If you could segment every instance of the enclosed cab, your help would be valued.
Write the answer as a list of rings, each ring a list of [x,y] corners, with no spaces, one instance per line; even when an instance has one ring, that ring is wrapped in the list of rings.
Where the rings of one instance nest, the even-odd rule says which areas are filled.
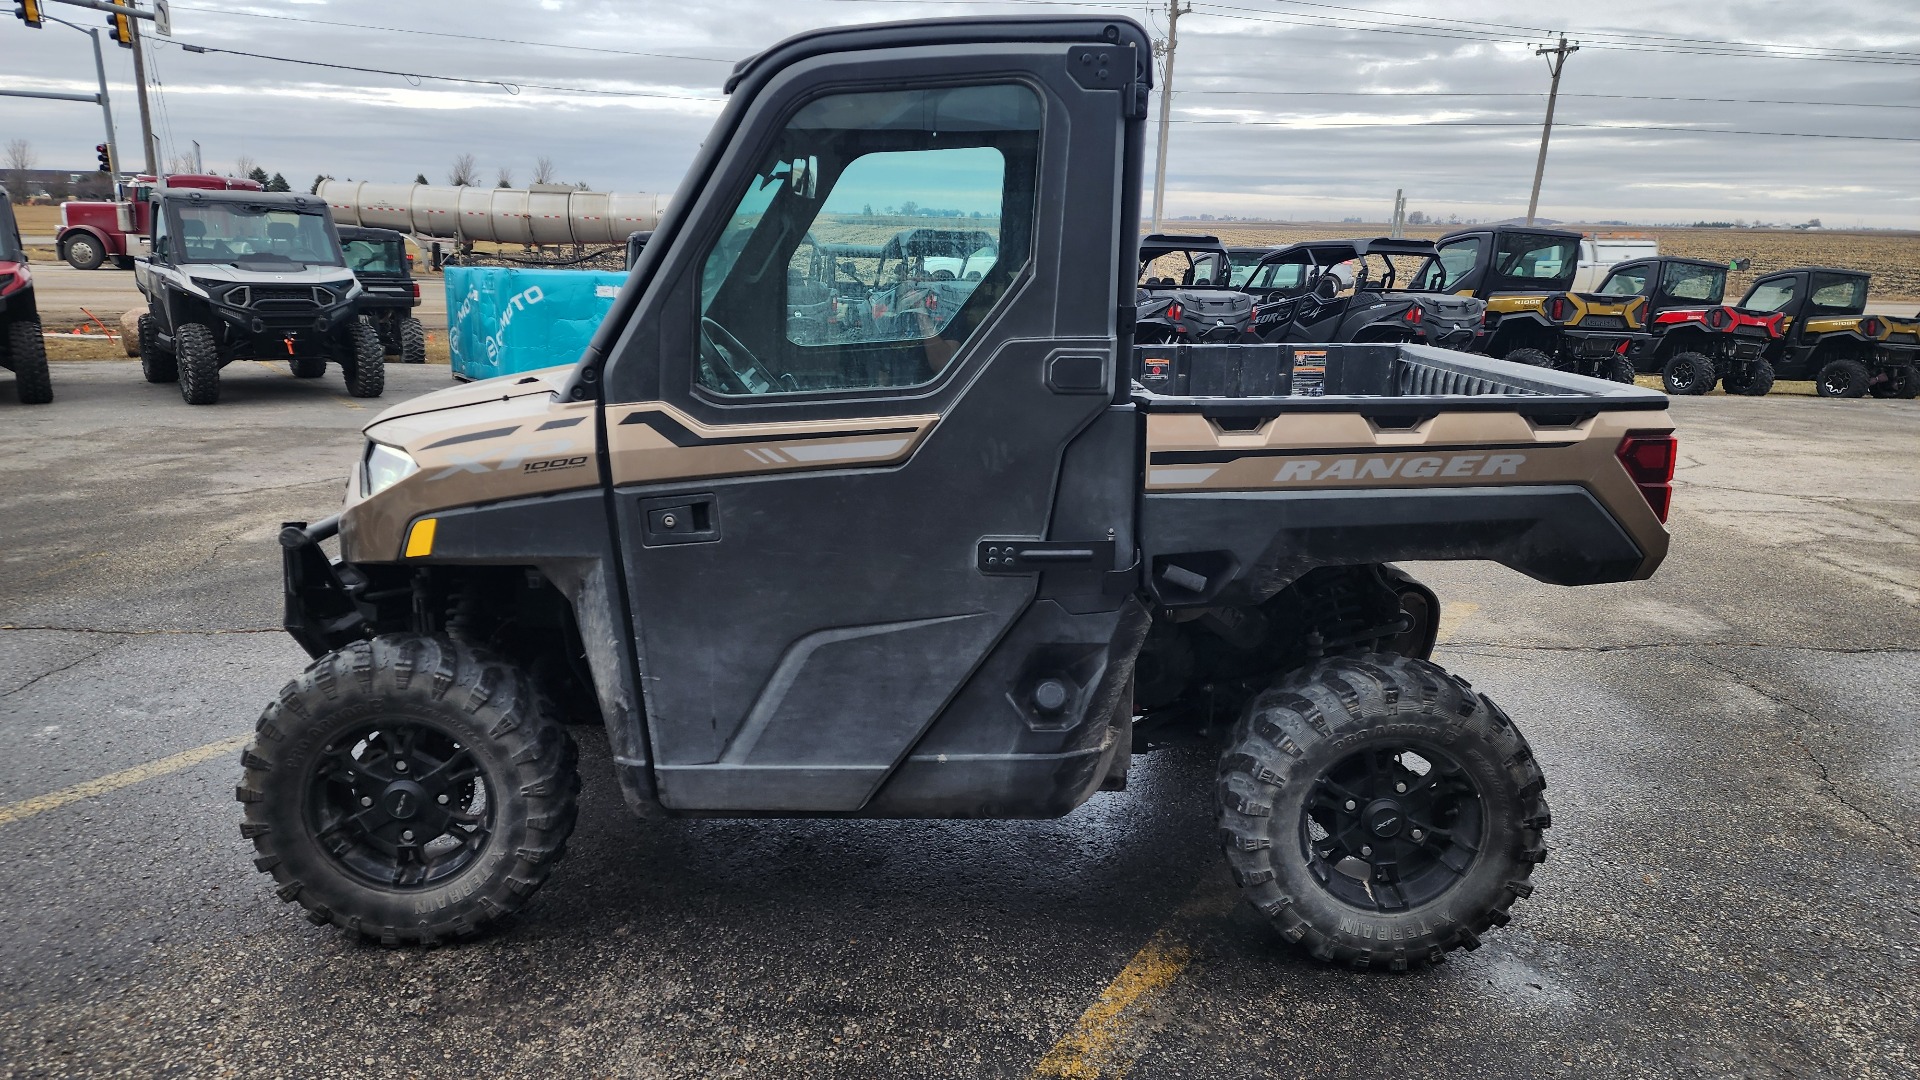
[[[1828,267],[1798,267],[1766,275],[1755,282],[1737,308],[1752,316],[1780,316],[1781,336],[1768,346],[1767,357],[1779,379],[1813,379],[1820,397],[1914,397],[1920,393],[1920,317],[1908,319],[1864,314],[1871,276],[1864,272]]]
[[[1206,396],[1141,392],[1134,383],[1139,211],[1154,49],[1145,28],[1123,17],[996,18],[847,27],[797,36],[735,68],[726,105],[593,341],[574,366],[449,388],[379,415],[337,515],[284,525],[286,629],[315,659],[266,705],[236,789],[260,869],[317,920],[399,945],[468,936],[525,905],[556,867],[578,809],[577,755],[563,719],[605,728],[604,765],[639,816],[1053,817],[1126,784],[1133,755],[1181,742],[1219,747],[1219,768],[1207,778],[1219,843],[1245,898],[1281,937],[1322,960],[1390,971],[1427,964],[1507,923],[1546,847],[1545,777],[1514,720],[1432,660],[1440,601],[1392,560],[1487,559],[1563,586],[1647,578],[1664,559],[1675,447],[1664,394],[1415,344],[1190,345],[1270,376],[1264,353],[1322,351],[1322,396],[1237,385]],[[793,285],[828,245],[859,242],[879,198],[958,212],[994,242],[978,280],[921,316],[818,333]]]
[[[211,404],[219,399],[219,369],[238,359],[286,360],[296,378],[319,378],[330,360],[339,365],[351,395],[377,397],[384,387],[384,349],[374,324],[358,312],[364,291],[348,266],[325,202],[305,195],[169,188],[160,189],[149,212],[154,225],[151,256],[136,265],[136,281],[148,304],[138,328],[143,373],[150,383],[177,382],[188,404]]]
[[[8,194],[0,191],[0,367],[14,372],[14,393],[21,404],[43,404],[52,401],[50,375],[41,323],[37,311],[32,274]]]
[[[1617,265],[1593,292],[1548,301],[1548,314],[1567,316],[1562,333],[1591,354],[1616,353],[1632,362],[1634,371],[1659,374],[1669,395],[1704,394],[1723,380],[1728,392],[1759,397],[1770,391],[1776,375],[1765,353],[1780,335],[1781,318],[1771,315],[1753,315],[1722,304],[1729,267],[1715,262],[1666,256],[1630,260]],[[1593,320],[1572,317],[1568,308],[1619,310],[1631,325],[1621,330],[1592,325]]]
[[[1254,335],[1265,342],[1411,342],[1463,350],[1472,348],[1481,334],[1485,303],[1474,298],[1407,291],[1398,283],[1436,253],[1432,241],[1383,238],[1313,241],[1282,247],[1263,256],[1239,286],[1255,297]]]
[[[1232,285],[1232,257],[1218,238],[1210,235],[1150,234],[1141,240],[1138,253],[1135,338],[1143,343],[1161,344],[1252,341],[1254,302],[1252,296]]]
[[[1471,297],[1487,302],[1484,332],[1475,345],[1485,354],[1550,367],[1557,331],[1541,309],[1549,295],[1572,290],[1577,272],[1582,234],[1522,226],[1496,225],[1456,231],[1438,240],[1435,253],[1415,275],[1409,287],[1412,291]],[[1530,350],[1517,357],[1510,355],[1520,350]]]
[[[60,204],[60,227],[55,240],[60,256],[77,269],[92,270],[109,261],[118,269],[133,269],[135,257],[141,253],[140,241],[152,235],[151,210],[155,193],[163,188],[217,191],[262,191],[262,185],[253,180],[206,174],[171,174],[160,180],[148,175],[138,176],[122,185],[121,201],[71,201]]]
[[[406,249],[406,237],[392,230],[344,226],[336,228],[345,262],[362,288],[358,311],[377,328],[385,354],[409,364],[426,363],[426,327],[412,313],[421,303],[420,285],[411,275],[413,259]]]

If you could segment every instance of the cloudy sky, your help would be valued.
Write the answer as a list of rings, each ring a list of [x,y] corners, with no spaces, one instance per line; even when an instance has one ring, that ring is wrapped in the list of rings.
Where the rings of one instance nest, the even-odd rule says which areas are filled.
[[[1311,3],[1276,0],[1196,0],[1180,22],[1167,212],[1314,220],[1385,219],[1396,187],[1408,190],[1410,210],[1491,219],[1525,212],[1549,73],[1532,48],[1560,29],[1584,46],[1567,64],[1540,212],[1551,218],[1655,223],[1714,218],[1920,228],[1920,2],[1873,0],[1531,1],[1383,0]],[[1164,33],[1164,7],[1082,5],[1046,0],[919,3],[906,0],[704,0],[698,4],[594,0],[174,0],[174,42],[301,60],[471,80],[463,83],[319,67],[162,45],[154,50],[157,132],[171,156],[199,141],[208,168],[223,172],[244,155],[305,189],[317,173],[371,180],[444,180],[455,155],[474,153],[489,184],[501,168],[523,184],[541,154],[556,160],[563,178],[606,190],[671,191],[712,119],[730,62],[809,27],[925,16],[1088,10],[1130,13]],[[37,32],[0,18],[0,88],[92,91],[92,59],[82,35],[53,24]],[[91,168],[99,114],[86,105],[0,98],[0,141],[30,139],[42,167]],[[129,53],[109,46],[107,59],[124,154],[138,144]],[[51,4],[49,11],[88,26],[101,16]]]

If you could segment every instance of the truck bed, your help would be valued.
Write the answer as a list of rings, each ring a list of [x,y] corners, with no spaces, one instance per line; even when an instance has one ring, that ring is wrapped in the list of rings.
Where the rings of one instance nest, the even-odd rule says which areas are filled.
[[[1315,346],[1185,346],[1136,349],[1142,377],[1184,394],[1135,393],[1146,427],[1141,539],[1151,588],[1169,605],[1265,598],[1315,566],[1427,559],[1491,559],[1548,582],[1573,585],[1647,578],[1665,556],[1668,538],[1660,516],[1618,455],[1627,437],[1670,435],[1665,396],[1657,391],[1424,346],[1351,344]]]

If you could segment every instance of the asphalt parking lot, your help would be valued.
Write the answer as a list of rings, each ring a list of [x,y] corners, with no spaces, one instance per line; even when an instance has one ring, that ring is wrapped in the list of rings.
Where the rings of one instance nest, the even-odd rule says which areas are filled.
[[[339,379],[292,380],[281,365],[235,364],[216,408],[190,408],[128,363],[57,364],[55,405],[22,409],[0,385],[0,877],[0,1075],[847,1077],[1913,1076],[1920,1067],[1920,899],[1920,402],[1716,397],[1675,400],[1681,443],[1671,558],[1653,581],[1566,591],[1477,564],[1411,567],[1450,605],[1438,658],[1503,704],[1530,737],[1549,779],[1552,852],[1512,925],[1435,969],[1404,976],[1356,975],[1295,959],[1233,895],[1209,825],[1210,761],[1195,752],[1135,758],[1132,784],[1054,822],[689,821],[646,825],[628,818],[609,775],[604,737],[578,728],[586,792],[566,863],[525,913],[481,941],[432,951],[386,951],[310,925],[254,871],[233,798],[241,738],[305,655],[279,631],[278,523],[330,514],[378,403],[349,400]],[[447,384],[447,369],[392,367],[387,402]]]

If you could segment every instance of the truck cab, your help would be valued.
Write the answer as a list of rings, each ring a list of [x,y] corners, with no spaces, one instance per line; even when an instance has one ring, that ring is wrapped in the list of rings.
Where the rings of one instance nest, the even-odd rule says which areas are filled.
[[[1741,311],[1754,316],[1778,316],[1782,334],[1769,348],[1768,357],[1780,378],[1814,380],[1820,397],[1914,397],[1920,388],[1920,320],[1865,315],[1871,276],[1867,273],[1832,267],[1797,267],[1766,275],[1755,282],[1737,307]]]
[[[1518,727],[1495,705],[1431,661],[1440,601],[1392,559],[1486,559],[1567,586],[1647,578],[1665,557],[1675,444],[1663,394],[1408,343],[1326,346],[1323,394],[1160,395],[1135,389],[1140,200],[1154,44],[1133,20],[1083,16],[961,19],[838,28],[798,35],[738,65],[718,120],[592,342],[575,365],[436,391],[377,416],[337,515],[283,524],[285,628],[316,659],[267,705],[236,788],[259,867],[317,920],[400,945],[469,936],[525,904],[553,871],[578,811],[577,757],[563,719],[604,728],[614,782],[639,817],[1055,817],[1125,785],[1133,755],[1182,742],[1220,747],[1214,803],[1222,849],[1247,899],[1281,938],[1328,962],[1393,971],[1429,963],[1504,923],[1545,850],[1545,779]],[[873,242],[870,205],[883,199],[941,210],[991,237],[994,255],[962,298],[821,334],[789,286],[828,245]],[[1285,345],[1189,345],[1260,363]]]
[[[167,187],[208,191],[261,191],[263,185],[248,179],[205,174],[171,174],[161,178],[141,174],[120,185],[118,201],[69,201],[60,205],[60,228],[56,236],[56,247],[61,257],[77,269],[92,270],[110,261],[116,269],[134,269],[134,259],[142,253],[141,241],[152,236],[152,206],[155,193]]]
[[[1577,274],[1582,233],[1505,224],[1460,230],[1443,236],[1436,244],[1436,252],[1415,274],[1409,286],[1412,291],[1469,296],[1486,302],[1486,326],[1478,347],[1488,355],[1504,358],[1518,349],[1531,349],[1544,358],[1553,354],[1555,331],[1541,309],[1548,295],[1571,291]],[[1537,363],[1541,360],[1529,355],[1524,362]]]

